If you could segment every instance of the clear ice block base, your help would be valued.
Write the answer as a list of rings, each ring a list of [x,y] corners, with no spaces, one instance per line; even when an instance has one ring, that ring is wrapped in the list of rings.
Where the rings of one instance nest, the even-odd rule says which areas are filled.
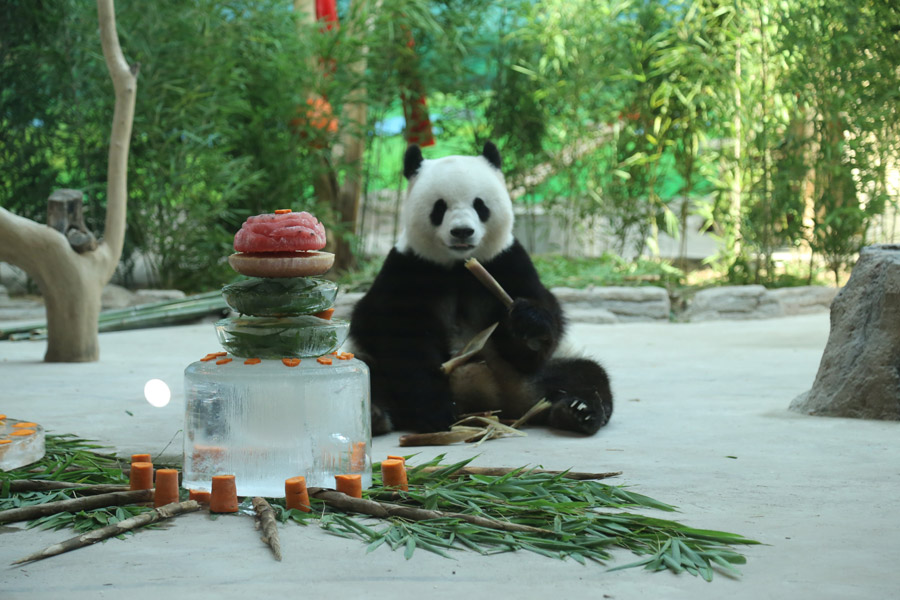
[[[0,418],[0,471],[8,471],[22,467],[42,459],[45,454],[45,433],[43,427],[36,423],[7,418]]]
[[[319,364],[315,359],[303,359],[297,367],[288,367],[279,360],[265,360],[248,366],[240,357],[221,365],[213,361],[198,361],[185,368],[185,423],[183,487],[209,491],[213,474],[234,474],[238,496],[284,497],[284,480],[302,474],[309,486],[334,487],[334,474],[360,473],[364,489],[371,485],[369,387],[369,373],[365,364],[355,359],[343,360],[333,357],[332,365]]]

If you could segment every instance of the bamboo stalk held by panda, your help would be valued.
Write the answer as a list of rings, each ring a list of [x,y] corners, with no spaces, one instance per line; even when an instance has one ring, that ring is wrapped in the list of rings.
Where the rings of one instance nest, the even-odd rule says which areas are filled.
[[[513,300],[497,281],[480,263],[476,258],[472,257],[467,260],[464,265],[490,292],[502,302],[508,310],[513,304]]]

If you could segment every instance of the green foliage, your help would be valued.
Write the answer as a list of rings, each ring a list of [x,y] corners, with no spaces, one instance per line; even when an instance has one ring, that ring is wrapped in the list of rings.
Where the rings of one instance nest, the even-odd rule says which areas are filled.
[[[563,287],[582,288],[590,286],[647,285],[662,285],[666,287],[676,287],[682,284],[685,273],[665,262],[640,258],[633,261],[627,261],[615,254],[606,253],[599,258],[571,258],[560,255],[538,255],[531,257],[543,283],[548,287]]]

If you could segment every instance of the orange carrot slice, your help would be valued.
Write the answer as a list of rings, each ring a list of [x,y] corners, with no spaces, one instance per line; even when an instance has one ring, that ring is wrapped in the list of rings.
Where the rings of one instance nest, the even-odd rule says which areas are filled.
[[[331,319],[335,310],[333,307],[324,310],[318,313],[315,313],[314,316],[320,318],[327,320]]]
[[[292,209],[278,209],[274,211],[274,214],[288,214],[292,212]]]
[[[408,483],[406,469],[403,461],[395,459],[388,459],[381,462],[382,479],[384,487],[391,487],[398,488],[403,491],[408,491]]]
[[[214,353],[209,353],[204,357],[199,360],[204,362],[216,359],[227,355],[227,352],[216,352]]]
[[[29,422],[19,422],[12,425],[13,428],[34,428],[38,426],[38,424],[37,423]]]
[[[212,482],[210,500],[210,512],[231,513],[238,511],[238,503],[236,490],[235,475],[217,475],[212,477]]]
[[[244,361],[245,366],[246,365],[253,365],[261,363],[261,359],[259,358],[249,358]]]
[[[405,457],[393,455],[387,455],[387,459],[394,460],[398,460],[402,461],[405,466]]]
[[[202,504],[209,504],[210,500],[210,492],[208,491],[190,489],[189,492],[189,500],[194,500]]]
[[[354,442],[351,449],[350,464],[351,470],[356,471],[364,471],[366,466],[366,449],[367,445],[366,442]]]
[[[146,453],[142,454],[133,454],[131,457],[131,463],[140,462],[145,462],[152,463],[151,455]]]
[[[317,362],[323,365],[332,365],[332,359],[327,357],[322,356],[324,357],[319,357],[317,358]]]
[[[285,480],[285,506],[289,509],[297,509],[304,512],[311,512],[310,503],[305,477],[301,476],[296,476]]]
[[[156,508],[179,501],[179,494],[178,471],[175,469],[159,469],[156,473],[155,481],[154,502],[154,507]]]
[[[131,490],[137,490],[152,489],[153,485],[153,467],[152,463],[146,462],[136,462],[131,465],[129,478]]]
[[[8,439],[3,439],[5,440],[0,440],[0,445],[9,444],[12,442],[12,441]]]
[[[22,437],[35,434],[37,432],[33,429],[17,429],[9,433],[10,436]]]
[[[223,365],[232,362],[233,358],[223,358],[216,361],[217,366],[218,365]]]
[[[334,476],[336,484],[336,490],[352,497],[358,498],[362,498],[361,475],[357,474],[340,474]]]
[[[297,358],[282,358],[282,361],[285,366],[291,367],[295,367],[299,365],[301,361],[301,359]]]
[[[354,358],[354,353],[344,352],[336,356],[340,360],[349,360]]]
[[[0,421],[4,420],[8,417],[4,414],[0,414]]]

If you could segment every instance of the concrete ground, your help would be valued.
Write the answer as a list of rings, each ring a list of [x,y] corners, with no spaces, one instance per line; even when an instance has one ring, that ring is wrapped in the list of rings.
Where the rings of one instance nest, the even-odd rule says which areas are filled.
[[[367,555],[363,543],[331,536],[316,527],[281,526],[284,561],[278,564],[259,540],[250,517],[226,516],[213,521],[200,512],[181,517],[165,529],[148,531],[24,566],[10,567],[10,561],[71,536],[71,532],[26,531],[19,525],[0,527],[0,598],[260,598],[288,591],[302,597],[385,598],[586,598],[873,599],[897,597],[900,586],[900,544],[897,499],[900,494],[900,424],[798,416],[787,411],[791,399],[811,386],[828,334],[827,313],[770,320],[681,324],[574,325],[574,338],[611,371],[617,403],[611,423],[594,437],[582,438],[533,428],[527,437],[490,441],[483,445],[421,448],[423,459],[447,452],[447,461],[478,455],[475,464],[498,466],[540,465],[553,469],[624,471],[616,481],[681,509],[673,518],[696,527],[732,531],[767,544],[739,549],[749,558],[739,579],[718,575],[711,584],[690,576],[630,569],[608,573],[604,566],[557,561],[528,553],[483,556],[458,551],[452,561],[418,550],[410,561],[384,548]],[[202,324],[101,335],[101,362],[89,364],[43,364],[44,342],[0,342],[0,411],[14,417],[38,421],[54,432],[98,439],[126,455],[137,451],[176,456],[181,448],[183,367],[218,347],[211,324]],[[173,388],[174,399],[166,408],[153,408],[142,398],[145,381],[160,377]],[[400,452],[395,434],[374,439],[374,458]],[[633,560],[622,552],[610,566]]]

